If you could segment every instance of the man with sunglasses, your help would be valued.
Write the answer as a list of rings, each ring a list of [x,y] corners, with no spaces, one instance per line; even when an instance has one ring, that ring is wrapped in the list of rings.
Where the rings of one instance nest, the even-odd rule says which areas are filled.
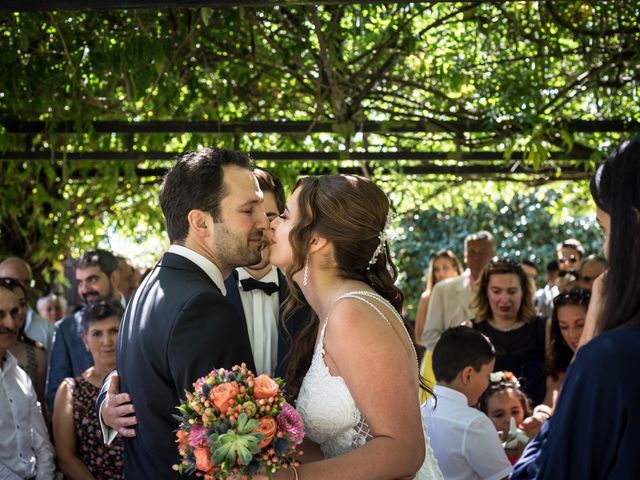
[[[54,329],[54,325],[50,322],[40,316],[31,306],[32,299],[32,289],[34,281],[32,271],[30,266],[24,259],[16,257],[10,257],[0,263],[0,277],[10,278],[20,283],[24,288],[29,305],[25,319],[24,330],[25,335],[34,340],[41,343],[47,352],[50,351]]]
[[[559,243],[556,247],[557,257],[560,270],[575,270],[580,269],[585,250],[581,243],[577,239],[571,238]]]

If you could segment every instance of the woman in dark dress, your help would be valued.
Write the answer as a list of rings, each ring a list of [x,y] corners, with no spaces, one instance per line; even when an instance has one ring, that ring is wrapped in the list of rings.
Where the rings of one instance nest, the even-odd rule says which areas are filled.
[[[67,478],[92,480],[97,479],[124,479],[123,447],[122,439],[118,437],[109,445],[104,445],[100,426],[95,413],[95,405],[104,377],[115,368],[116,358],[115,352],[116,342],[123,310],[119,302],[112,300],[94,302],[87,306],[82,316],[82,338],[94,361],[94,365],[77,378],[66,378],[59,387],[55,399],[53,421],[53,432],[57,457],[60,468]]]
[[[508,258],[494,258],[482,271],[477,282],[477,289],[469,306],[477,312],[472,326],[488,337],[496,348],[496,359],[494,371],[511,371],[519,379],[526,394],[531,398],[533,405],[537,405],[543,402],[546,390],[545,357],[546,329],[546,319],[536,316],[534,304],[534,288],[532,279],[525,274],[519,262]]]
[[[597,207],[597,219],[605,234],[604,250],[608,260],[609,270],[595,280],[581,346],[567,372],[554,414],[545,424],[541,433],[529,445],[512,473],[512,479],[547,478],[560,478],[568,480],[640,479],[640,461],[638,457],[640,441],[640,379],[637,369],[640,364],[640,135],[619,146],[598,169],[591,182],[591,192]],[[584,345],[584,338],[591,339]]]

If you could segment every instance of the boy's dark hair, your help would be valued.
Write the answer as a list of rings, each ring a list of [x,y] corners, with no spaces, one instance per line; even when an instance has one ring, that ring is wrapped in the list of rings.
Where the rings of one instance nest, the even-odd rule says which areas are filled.
[[[559,265],[557,260],[555,259],[554,259],[549,261],[546,265],[546,272],[550,274],[551,274],[555,273],[559,271]]]
[[[435,346],[432,357],[433,369],[437,383],[443,381],[448,383],[454,380],[458,373],[469,365],[477,372],[481,370],[482,366],[488,364],[496,355],[494,346],[488,338],[477,330],[464,326],[459,326],[445,330]]]

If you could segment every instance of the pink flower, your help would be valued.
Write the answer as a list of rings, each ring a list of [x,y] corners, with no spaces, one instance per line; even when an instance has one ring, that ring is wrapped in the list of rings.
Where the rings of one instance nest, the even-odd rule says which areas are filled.
[[[285,403],[280,413],[277,417],[277,421],[278,427],[293,444],[300,444],[303,440],[305,435],[303,421],[298,411],[294,407],[287,403]]]
[[[203,426],[199,425],[193,425],[189,437],[189,444],[193,447],[206,446],[206,430]]]

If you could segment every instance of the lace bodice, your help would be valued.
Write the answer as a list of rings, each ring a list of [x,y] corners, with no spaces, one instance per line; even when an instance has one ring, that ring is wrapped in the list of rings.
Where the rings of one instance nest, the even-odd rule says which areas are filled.
[[[306,435],[313,441],[319,444],[324,454],[328,458],[344,454],[363,445],[373,437],[365,420],[362,416],[343,378],[339,376],[333,376],[324,360],[324,341],[328,317],[321,327],[310,367],[302,382],[296,405],[304,421]],[[374,299],[388,307],[394,314],[396,310],[380,295],[367,291],[348,292],[339,297],[336,302],[344,298],[354,298],[364,302],[374,309],[381,318],[391,327],[391,323],[382,312],[369,298]],[[415,479],[442,479],[442,477],[425,434],[427,454],[422,468]],[[401,318],[396,314],[396,321],[402,322]],[[416,392],[416,402],[418,397]]]

